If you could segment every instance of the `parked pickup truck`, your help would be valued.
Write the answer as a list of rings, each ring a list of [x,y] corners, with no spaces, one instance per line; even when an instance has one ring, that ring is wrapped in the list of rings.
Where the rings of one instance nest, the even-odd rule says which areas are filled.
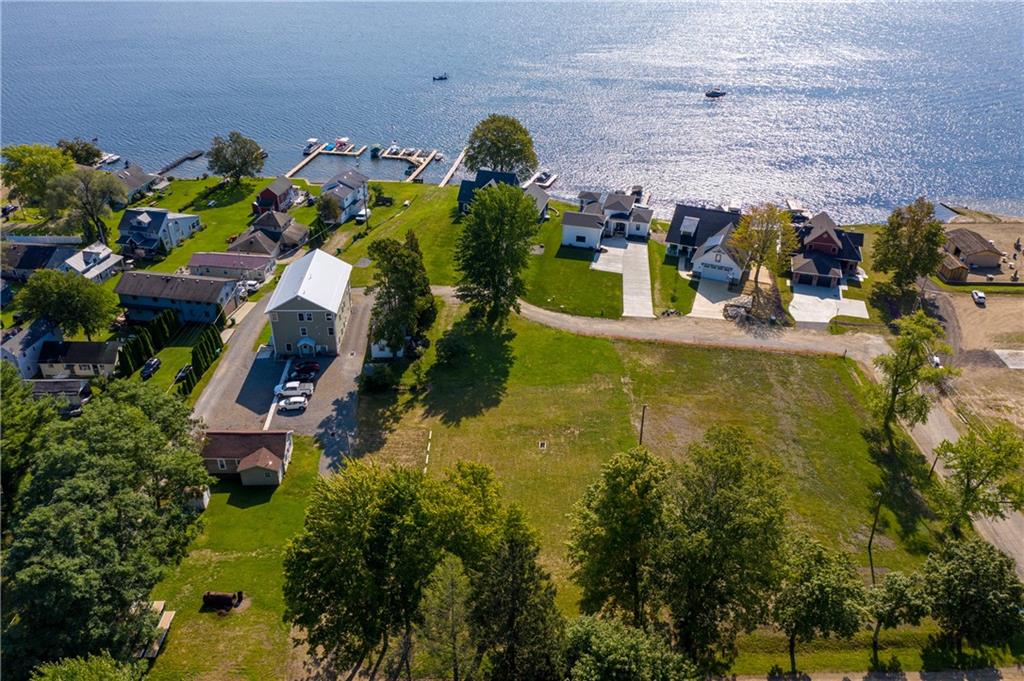
[[[312,395],[314,390],[314,383],[293,381],[288,382],[275,386],[274,393],[279,397],[290,397],[299,396],[308,397]]]

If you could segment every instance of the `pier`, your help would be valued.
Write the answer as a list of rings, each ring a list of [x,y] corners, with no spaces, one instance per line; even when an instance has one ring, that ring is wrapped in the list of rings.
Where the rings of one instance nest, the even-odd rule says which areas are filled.
[[[438,153],[438,150],[434,149],[429,154],[411,174],[406,178],[405,182],[415,182],[423,172],[427,169]]]
[[[312,152],[306,156],[296,165],[284,174],[284,177],[291,178],[303,168],[307,165],[323,151],[327,145],[327,143],[323,143]]]
[[[354,144],[349,144],[343,149],[339,149],[327,150],[326,148],[322,148],[319,153],[327,155],[331,155],[357,157],[366,151],[367,147],[366,145],[356,148]]]
[[[439,184],[440,187],[447,186],[461,165],[468,150],[468,147],[463,149],[455,160],[453,164]]]
[[[187,161],[196,159],[202,156],[205,152],[202,150],[194,150],[186,154],[185,154],[157,171],[156,175],[164,175],[177,167]]]

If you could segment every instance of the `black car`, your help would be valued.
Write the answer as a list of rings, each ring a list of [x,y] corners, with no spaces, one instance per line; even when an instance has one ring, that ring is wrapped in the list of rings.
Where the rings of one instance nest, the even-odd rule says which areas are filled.
[[[145,363],[140,373],[140,377],[144,380],[147,380],[152,377],[155,372],[161,367],[162,363],[160,359],[156,357],[152,357]]]
[[[315,380],[318,375],[316,371],[300,370],[292,371],[289,377],[289,381],[311,382]]]
[[[192,372],[192,364],[185,364],[177,373],[175,377],[175,383],[181,382],[183,380]]]
[[[293,365],[293,371],[313,372],[318,372],[322,368],[318,362],[308,360],[299,362]]]

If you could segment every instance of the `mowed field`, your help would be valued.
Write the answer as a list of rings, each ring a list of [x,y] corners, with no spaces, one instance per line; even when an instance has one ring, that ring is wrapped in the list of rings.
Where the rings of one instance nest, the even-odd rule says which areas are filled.
[[[884,496],[874,554],[878,570],[913,569],[937,543],[937,526],[927,505],[909,483],[922,461],[883,464],[875,457],[863,399],[864,379],[854,364],[839,358],[786,355],[627,342],[575,336],[515,318],[505,334],[476,332],[462,318],[463,308],[444,306],[420,371],[406,370],[402,381],[407,389],[420,373],[422,389],[361,398],[359,455],[438,472],[464,458],[493,466],[508,498],[522,505],[541,538],[543,563],[556,578],[560,608],[576,613],[579,592],[570,580],[565,548],[569,525],[567,515],[610,455],[636,444],[642,405],[648,405],[643,444],[674,462],[686,458],[686,447],[714,423],[743,425],[766,454],[779,461],[792,524],[834,547],[849,551],[866,578],[868,562],[866,548],[877,490]],[[785,647],[774,632],[747,640],[758,651],[745,669],[765,673],[765,660],[786,664]],[[800,662],[807,669],[832,668],[831,652],[811,653]],[[867,664],[862,643],[844,644],[859,661],[852,669]],[[459,361],[438,362],[438,347],[443,358],[451,351]],[[899,635],[889,643],[896,649],[906,643]],[[924,635],[918,628],[905,633],[913,638]],[[907,665],[921,664],[908,656]]]

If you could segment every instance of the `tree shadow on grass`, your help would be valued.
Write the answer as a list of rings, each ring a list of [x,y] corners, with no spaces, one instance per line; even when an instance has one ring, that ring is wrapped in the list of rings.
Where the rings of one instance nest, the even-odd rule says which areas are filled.
[[[914,308],[917,296],[913,289],[901,292],[888,282],[884,282],[875,285],[868,297],[868,303],[880,312],[883,322],[895,331],[894,322],[901,317],[912,312]]]
[[[959,678],[972,681],[995,681],[1002,678],[1002,674],[997,667],[997,660],[985,649],[958,652],[946,637],[939,635],[931,635],[928,643],[921,651],[923,678],[928,679],[928,672],[945,672],[941,678],[947,680],[951,677],[948,670],[965,670]],[[1011,644],[1010,648],[1018,657],[1021,652],[1018,646]]]
[[[467,317],[456,322],[437,343],[437,360],[429,369],[426,376],[427,389],[422,399],[426,415],[440,418],[445,425],[457,425],[465,418],[475,416],[498,405],[503,398],[513,359],[511,344],[514,334],[509,329],[489,326],[481,321]]]
[[[587,248],[579,248],[571,246],[561,245],[555,254],[555,258],[590,262],[594,260],[594,250]]]
[[[363,393],[359,395],[356,420],[357,424],[356,434],[352,441],[349,456],[357,458],[376,453],[384,447],[400,421],[407,408],[399,403],[399,392],[396,388],[376,393]]]
[[[244,509],[268,503],[276,490],[277,486],[256,486],[246,487],[236,480],[222,480],[211,487],[212,494],[223,493],[228,493],[227,504],[236,508]]]
[[[872,495],[879,495],[883,508],[887,509],[896,520],[898,532],[902,543],[913,553],[924,554],[933,549],[933,536],[927,524],[936,519],[936,515],[923,493],[933,484],[926,460],[905,436],[896,436],[896,452],[889,452],[887,439],[880,429],[870,426],[860,431],[868,445],[869,454],[880,470],[880,480],[871,486]]]

